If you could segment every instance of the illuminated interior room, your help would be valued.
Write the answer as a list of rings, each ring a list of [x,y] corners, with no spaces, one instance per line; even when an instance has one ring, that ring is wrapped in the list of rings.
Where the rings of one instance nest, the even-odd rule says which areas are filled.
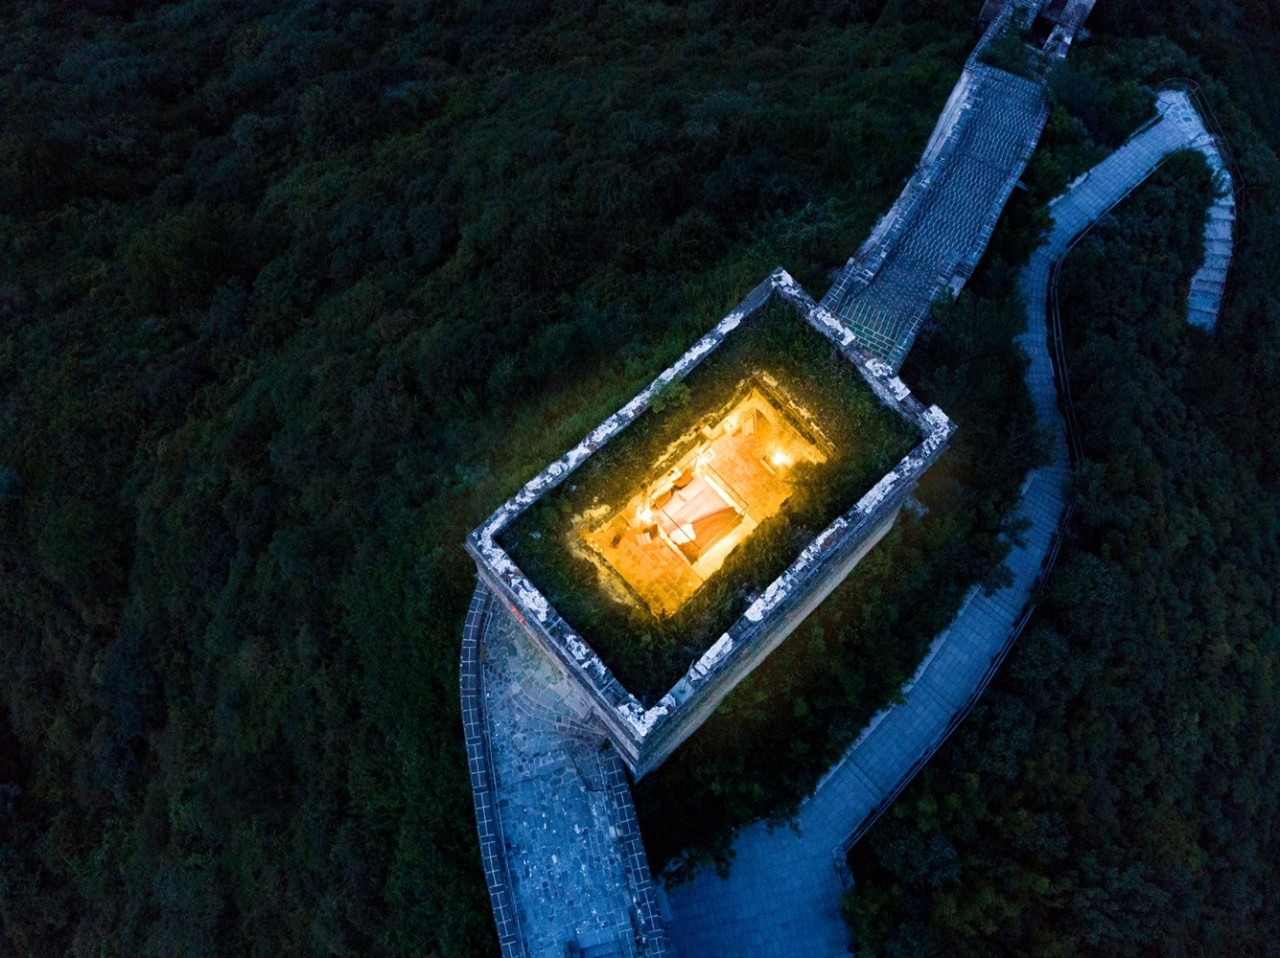
[[[602,523],[583,532],[584,539],[658,617],[673,614],[722,566],[728,555],[751,535],[761,522],[778,512],[792,493],[795,466],[803,462],[819,464],[832,452],[828,443],[788,409],[789,403],[757,376],[742,395],[697,432],[672,466],[646,478],[626,504]]]

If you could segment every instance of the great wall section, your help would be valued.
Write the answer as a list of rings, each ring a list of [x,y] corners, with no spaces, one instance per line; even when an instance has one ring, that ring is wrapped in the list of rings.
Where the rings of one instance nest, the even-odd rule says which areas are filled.
[[[800,808],[792,828],[771,831],[760,822],[740,832],[727,878],[705,869],[664,900],[646,861],[625,770],[581,694],[480,584],[464,626],[460,673],[464,727],[482,857],[503,958],[728,958],[734,956],[837,958],[850,950],[838,903],[849,879],[842,866],[846,850],[869,828],[968,713],[1028,619],[1037,587],[1052,563],[1066,512],[1071,438],[1059,408],[1070,408],[1058,346],[1055,286],[1058,266],[1080,236],[1149,176],[1173,152],[1190,148],[1202,154],[1220,183],[1205,226],[1205,258],[1190,287],[1188,321],[1211,329],[1221,305],[1230,261],[1234,216],[1234,188],[1224,146],[1208,130],[1192,89],[1164,89],[1157,96],[1158,115],[1050,204],[1054,224],[1019,278],[1027,305],[1027,330],[1019,339],[1031,361],[1026,378],[1040,425],[1054,436],[1052,462],[1027,476],[1018,506],[1029,527],[1006,560],[1013,581],[991,596],[973,589],[951,625],[938,636],[897,704],[878,714]],[[962,74],[918,166],[901,197],[848,264],[822,304],[852,327],[866,350],[896,368],[906,355],[933,301],[945,289],[958,290],[978,261],[1043,128],[1046,105],[1039,86],[978,61],[981,43]],[[1063,56],[1093,5],[1091,0],[1069,0],[1044,44],[1049,56]],[[1034,17],[1036,4],[985,4],[997,12],[983,44],[1012,17]]]

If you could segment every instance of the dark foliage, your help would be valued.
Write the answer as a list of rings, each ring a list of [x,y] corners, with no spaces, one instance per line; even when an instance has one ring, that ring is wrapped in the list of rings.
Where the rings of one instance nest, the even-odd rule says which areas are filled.
[[[1280,850],[1276,835],[1280,774],[1277,702],[1280,540],[1280,445],[1275,442],[1273,400],[1280,381],[1280,254],[1272,240],[1279,206],[1276,109],[1257,95],[1278,82],[1275,24],[1243,12],[1202,23],[1192,4],[1136,10],[1136,4],[1099,5],[1100,25],[1115,28],[1085,60],[1107,74],[1145,79],[1171,63],[1206,82],[1217,72],[1232,90],[1206,83],[1244,172],[1241,234],[1232,268],[1233,294],[1212,338],[1185,323],[1187,281],[1199,261],[1208,178],[1198,156],[1175,158],[1074,251],[1063,270],[1062,301],[1072,385],[1084,454],[1071,535],[1030,628],[972,718],[851,856],[857,887],[847,905],[864,955],[1273,954],[1280,937]],[[1203,51],[1198,63],[1161,32]],[[1246,52],[1270,49],[1266,67]]]
[[[185,3],[6,4],[0,19],[0,625],[0,953],[23,955],[484,955],[495,942],[478,856],[456,704],[459,628],[473,581],[463,535],[543,464],[637,389],[779,262],[812,287],[857,244],[909,172],[971,39],[965,13],[902,2],[789,12],[781,27],[768,10],[592,3]]]
[[[912,167],[973,38],[967,6],[902,0],[834,5],[406,2],[9,3],[0,14],[0,623],[0,954],[483,955],[495,951],[456,716],[458,630],[473,583],[462,536],[542,465],[625,400],[779,262],[816,293],[888,205]],[[1075,723],[1127,760],[1163,740],[1206,757],[1196,776],[1179,760],[1142,765],[1149,778],[1097,786],[1130,830],[1153,794],[1212,811],[1187,822],[1211,857],[1183,864],[1211,904],[1225,953],[1267,884],[1253,865],[1270,856],[1275,723],[1258,692],[1278,647],[1260,570],[1276,568],[1271,513],[1280,461],[1255,404],[1277,392],[1275,217],[1275,21],[1263,4],[1151,4],[1106,0],[1094,20],[1137,39],[1071,60],[1105,79],[1099,95],[1181,71],[1205,81],[1257,190],[1217,365],[1179,364],[1176,348],[1147,374],[1157,384],[1171,369],[1222,446],[1173,445],[1184,486],[1219,481],[1184,548],[1215,549],[1225,594],[1199,589],[1194,614],[1159,625],[1229,621],[1194,649],[1207,689],[1171,736],[1119,734],[1153,716],[1107,698]],[[1030,197],[1017,199],[1000,230],[985,295],[962,301],[912,355],[906,378],[960,421],[955,447],[919,492],[929,514],[905,517],[824,614],[806,625],[640,793],[657,854],[714,855],[736,823],[785,809],[909,671],[968,583],[989,573],[1001,552],[1000,517],[1034,451],[1011,336],[1018,310],[998,293],[1044,218]],[[1130,555],[1117,546],[1078,578],[1081,609],[1126,581]],[[1066,102],[1055,122],[1079,153],[1057,175],[1086,166],[1111,112],[1089,130]],[[1098,858],[1130,890],[1107,920],[1148,921],[1152,887]],[[1144,612],[1180,598],[1163,589],[1118,594]],[[1026,736],[1037,718],[992,702],[1002,725]],[[1144,533],[1153,556],[1181,533],[1159,524]],[[935,840],[928,859],[948,875],[955,857]],[[1256,505],[1223,514],[1237,482]],[[974,902],[1003,894],[969,875]],[[1132,642],[1098,667],[1123,672]],[[1065,748],[1062,733],[1036,745],[1051,757]],[[1172,860],[1193,847],[1165,831]]]

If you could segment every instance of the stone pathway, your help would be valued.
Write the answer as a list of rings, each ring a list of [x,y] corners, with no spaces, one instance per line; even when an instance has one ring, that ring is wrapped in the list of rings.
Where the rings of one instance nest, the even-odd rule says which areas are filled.
[[[673,938],[681,955],[703,958],[834,958],[848,954],[848,933],[839,913],[843,856],[849,837],[859,833],[905,785],[951,731],[954,719],[982,690],[1018,628],[1051,547],[1063,511],[1069,470],[1065,431],[1058,409],[1053,370],[1047,343],[1046,312],[1052,268],[1080,234],[1148,177],[1169,153],[1190,146],[1203,148],[1207,135],[1185,94],[1171,92],[1160,94],[1158,118],[1051,204],[1055,225],[1020,277],[1028,311],[1027,331],[1018,339],[1031,360],[1026,377],[1040,426],[1054,435],[1052,463],[1030,473],[1023,487],[1019,512],[1031,525],[1006,561],[1014,582],[991,596],[973,590],[950,627],[937,637],[898,704],[878,714],[799,810],[795,829],[769,830],[762,822],[746,828],[734,843],[735,858],[728,880],[704,869],[691,883],[670,890]]]
[[[864,347],[897,369],[905,358],[935,299],[948,287],[957,291],[979,261],[1004,207],[1035,148],[1048,113],[1041,85],[971,60],[954,89],[920,165],[897,202],[842,273],[822,302],[850,327]]]
[[[1204,230],[1205,258],[1192,280],[1188,304],[1188,321],[1212,330],[1220,308],[1231,257],[1235,204],[1232,178],[1213,137],[1209,133],[1188,94],[1179,90],[1165,90],[1157,94],[1157,119],[1132,136],[1121,148],[1074,183],[1067,193],[1053,201],[1054,226],[1045,244],[1036,255],[1070,241],[1119,202],[1159,167],[1171,152],[1192,148],[1203,154],[1215,177],[1220,193],[1211,206]]]
[[[1179,125],[1190,146],[1201,152],[1213,173],[1218,194],[1210,207],[1204,229],[1204,261],[1191,280],[1188,300],[1188,317],[1191,324],[1210,330],[1214,328],[1221,308],[1233,247],[1235,212],[1234,182],[1215,139],[1207,133],[1200,116],[1187,96],[1181,93],[1160,94],[1167,106],[1164,115]]]
[[[1069,191],[1050,203],[1055,222],[1046,241],[1036,255],[1069,241],[1126,196],[1152,173],[1172,152],[1191,148],[1219,154],[1186,92],[1162,91],[1157,98],[1157,118],[1138,131],[1116,151],[1073,183]],[[1223,167],[1219,156],[1215,166]]]
[[[1204,230],[1205,260],[1192,279],[1188,298],[1189,320],[1192,324],[1211,330],[1215,327],[1224,294],[1232,250],[1232,241],[1235,212],[1235,197],[1228,189],[1211,204]],[[1229,183],[1229,175],[1223,166],[1217,170]],[[1219,158],[1215,150],[1213,157]]]
[[[504,607],[493,601],[488,611],[479,646],[480,693],[503,863],[518,944],[512,953],[533,958],[565,958],[570,942],[584,958],[647,958],[670,955],[630,798],[624,766],[591,718],[588,700],[545,654],[540,652]]]

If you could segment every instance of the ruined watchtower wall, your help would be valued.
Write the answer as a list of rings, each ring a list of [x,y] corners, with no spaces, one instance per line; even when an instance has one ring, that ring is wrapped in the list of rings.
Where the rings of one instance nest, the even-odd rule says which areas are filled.
[[[535,642],[583,687],[597,719],[637,779],[660,765],[709,716],[719,702],[780,643],[835,588],[893,524],[900,507],[922,475],[944,450],[955,427],[940,409],[919,404],[886,363],[867,356],[850,330],[811,299],[784,270],[778,269],[643,392],[532,481],[470,536],[466,546],[476,561],[480,578],[523,625]],[[776,297],[789,304],[835,345],[885,406],[916,425],[922,441],[854,505],[817,536],[770,586],[750,604],[740,619],[712,645],[660,701],[648,709],[626,689],[585,640],[556,611],[495,540],[517,515],[569,476],[588,457],[649,408],[652,398],[670,383],[683,378],[732,334],[741,322]]]

